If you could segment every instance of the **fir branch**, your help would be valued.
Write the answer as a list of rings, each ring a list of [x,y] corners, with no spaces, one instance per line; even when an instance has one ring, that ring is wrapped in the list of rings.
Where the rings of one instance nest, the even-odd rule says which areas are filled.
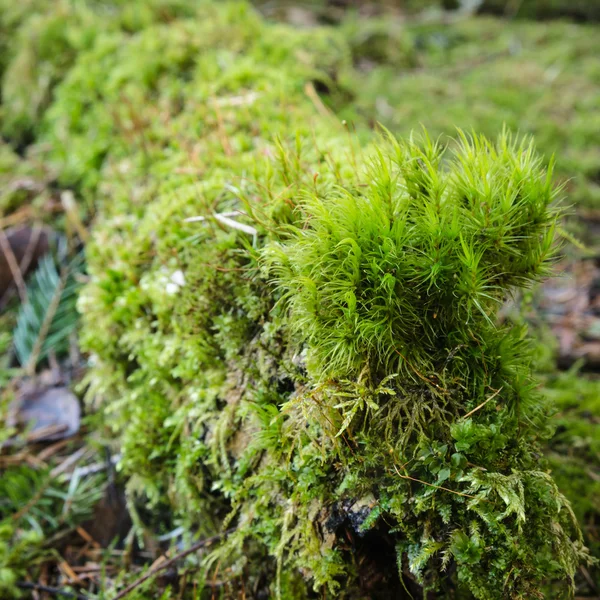
[[[26,367],[26,372],[31,376],[34,374],[38,359],[45,341],[61,300],[67,277],[67,271],[63,268],[61,271],[59,282],[54,292],[50,303],[48,307],[29,357]]]
[[[78,320],[75,304],[80,284],[74,277],[81,269],[82,262],[81,257],[77,257],[68,265],[62,267],[59,272],[52,256],[46,255],[40,262],[31,279],[27,293],[28,301],[21,306],[13,336],[17,357],[30,375],[34,373],[37,363],[46,356],[51,349],[59,354],[66,349],[66,343]]]

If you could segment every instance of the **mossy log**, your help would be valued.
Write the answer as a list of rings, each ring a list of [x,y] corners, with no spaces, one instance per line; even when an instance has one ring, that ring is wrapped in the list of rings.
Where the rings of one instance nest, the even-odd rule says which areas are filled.
[[[87,36],[66,39],[65,61],[33,61],[32,74],[49,73],[43,99],[28,106],[15,78],[3,91],[8,112],[3,131],[19,144],[31,134],[48,144],[48,159],[58,166],[60,185],[72,187],[97,211],[92,241],[86,249],[90,280],[78,302],[84,323],[81,341],[90,355],[87,398],[106,434],[121,448],[129,495],[153,507],[167,506],[187,529],[210,535],[233,529],[201,562],[206,579],[219,569],[225,595],[234,599],[247,590],[287,599],[326,596],[343,598],[408,597],[408,592],[483,599],[569,597],[576,569],[588,556],[575,515],[550,475],[542,450],[552,431],[547,405],[531,375],[532,348],[523,327],[496,324],[497,311],[507,296],[547,275],[556,254],[557,195],[552,173],[529,142],[504,133],[495,140],[459,133],[450,148],[420,133],[402,140],[383,130],[375,137],[360,121],[354,131],[331,111],[350,101],[347,83],[355,74],[354,55],[339,30],[320,28],[303,31],[263,21],[246,3],[153,3],[139,28],[117,8],[104,26],[97,27],[95,2],[77,9]]]

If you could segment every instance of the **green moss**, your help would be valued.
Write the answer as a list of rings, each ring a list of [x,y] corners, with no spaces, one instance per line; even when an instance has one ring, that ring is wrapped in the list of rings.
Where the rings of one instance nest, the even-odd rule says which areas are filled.
[[[546,212],[552,195],[550,179],[539,179],[538,164],[524,147],[515,148],[502,138],[496,150],[480,140],[469,141],[441,168],[443,153],[433,145],[393,144],[389,151],[378,149],[361,178],[341,191],[313,192],[301,205],[304,219],[292,241],[266,249],[289,307],[289,322],[305,344],[309,386],[287,405],[323,427],[313,442],[328,437],[333,441],[328,451],[339,457],[341,474],[356,473],[354,487],[343,489],[353,501],[371,493],[382,512],[378,526],[398,532],[399,562],[406,553],[409,569],[426,589],[440,589],[439,572],[453,559],[459,580],[478,598],[529,597],[564,559],[563,568],[573,559],[561,553],[568,520],[556,529],[562,542],[523,537],[520,522],[548,530],[542,521],[553,518],[548,510],[560,496],[546,473],[536,463],[534,446],[544,433],[543,404],[532,394],[527,372],[527,349],[518,330],[499,330],[491,323],[499,301],[508,288],[535,277],[551,249],[551,216]],[[512,566],[502,589],[494,590],[494,583]],[[524,233],[536,222],[545,234]],[[332,502],[345,500],[345,494],[328,496]],[[337,477],[329,470],[327,480]]]
[[[2,121],[0,130],[5,137],[17,144],[28,143],[39,134],[39,126],[45,111],[52,102],[54,89],[67,73],[79,55],[94,46],[98,37],[111,34],[126,36],[132,35],[156,23],[169,23],[176,19],[195,15],[195,3],[186,3],[179,0],[160,0],[128,2],[119,1],[74,3],[64,0],[49,2],[42,0],[30,0],[17,6],[11,0],[0,3],[0,31],[6,41],[5,53],[0,64],[2,108]],[[170,60],[174,56],[164,56],[162,60]]]
[[[573,509],[584,531],[593,556],[600,556],[598,517],[600,513],[600,439],[598,435],[598,424],[600,417],[600,382],[594,378],[586,378],[574,368],[569,372],[556,375],[549,375],[543,392],[552,400],[557,409],[557,415],[555,419],[557,430],[549,445],[547,452],[553,476],[572,504]],[[596,585],[600,584],[600,575],[597,568],[591,572]]]
[[[93,240],[86,249],[90,280],[78,303],[85,322],[81,340],[90,357],[87,400],[100,414],[97,426],[121,446],[129,493],[156,510],[168,503],[187,530],[207,534],[234,527],[221,546],[203,558],[203,577],[219,571],[227,582],[226,594],[234,598],[248,580],[283,598],[306,598],[316,593],[354,599],[403,584],[414,591],[437,590],[440,597],[532,598],[548,585],[556,599],[571,594],[573,573],[586,554],[571,507],[552,480],[542,452],[551,433],[547,401],[535,391],[531,375],[532,351],[521,327],[495,326],[497,310],[507,294],[544,276],[552,260],[555,219],[553,178],[531,147],[502,134],[496,144],[464,136],[448,150],[426,139],[400,142],[391,134],[373,144],[364,123],[377,114],[396,131],[407,131],[422,119],[435,133],[470,125],[494,137],[504,124],[538,134],[543,150],[559,150],[559,174],[583,176],[573,188],[582,197],[594,188],[593,83],[598,73],[590,58],[596,46],[591,31],[564,24],[498,31],[497,21],[467,21],[446,29],[428,25],[395,30],[387,23],[349,21],[340,29],[299,30],[263,21],[246,3],[151,3],[146,13],[122,3],[82,5],[72,34],[56,27],[58,10],[24,22],[6,72],[15,74],[22,55],[30,58],[32,79],[5,78],[4,124],[14,143],[31,131],[45,144],[61,185],[75,188],[95,220]],[[570,91],[560,97],[571,120],[563,125],[559,105],[547,125],[537,113],[549,101],[537,99],[557,80]],[[25,43],[38,28],[60,50],[48,60]],[[331,112],[345,115],[357,125],[352,136]],[[482,38],[493,59],[478,64]],[[100,10],[111,16],[104,23],[90,17]],[[369,583],[374,562],[379,579]]]
[[[199,188],[199,195],[161,198],[129,234],[138,240],[119,261],[114,259],[120,215],[101,229],[90,258],[93,281],[82,299],[87,345],[95,353],[91,395],[107,397],[109,414],[124,442],[124,468],[134,474],[133,484],[155,501],[165,492],[181,510],[213,515],[237,526],[222,547],[210,555],[205,567],[229,565],[232,584],[247,570],[270,569],[263,552],[249,553],[257,543],[275,562],[272,592],[283,597],[284,582],[301,571],[314,589],[352,596],[361,579],[359,542],[348,548],[343,536],[390,536],[399,559],[426,590],[445,587],[440,570],[453,563],[458,581],[479,598],[531,597],[548,578],[568,582],[584,552],[569,506],[535,456],[547,429],[544,405],[532,391],[528,373],[529,351],[520,331],[499,330],[491,323],[506,290],[541,276],[552,253],[552,185],[529,146],[515,146],[504,137],[495,148],[483,140],[464,139],[462,150],[443,161],[443,151],[432,144],[382,142],[377,151],[344,153],[332,143],[299,139],[287,147],[273,146],[268,158],[234,183],[218,183],[230,192],[211,198],[212,185]],[[257,230],[240,231],[212,215],[233,209],[245,212],[244,222]],[[183,222],[193,209],[208,218],[200,224]]]
[[[5,598],[21,597],[21,593],[17,585],[18,581],[25,575],[28,566],[44,557],[39,555],[36,551],[42,541],[42,534],[33,530],[25,531],[18,535],[10,522],[0,522],[0,591]]]

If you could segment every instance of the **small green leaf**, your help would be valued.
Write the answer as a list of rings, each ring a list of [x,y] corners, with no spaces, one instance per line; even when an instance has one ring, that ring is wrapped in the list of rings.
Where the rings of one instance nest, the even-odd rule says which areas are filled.
[[[452,466],[456,468],[457,469],[464,469],[467,463],[467,460],[463,454],[459,453],[454,453],[451,457]]]
[[[451,474],[451,470],[448,468],[443,468],[438,472],[438,476],[437,481],[438,484],[445,481],[449,478]]]

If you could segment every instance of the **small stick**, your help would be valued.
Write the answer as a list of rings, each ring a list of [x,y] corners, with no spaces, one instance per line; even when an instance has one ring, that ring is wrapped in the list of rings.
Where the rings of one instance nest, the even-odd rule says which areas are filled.
[[[260,94],[256,92],[251,92],[247,94],[239,96],[228,97],[217,99],[215,101],[216,105],[220,107],[233,107],[253,104],[255,100],[259,98]]]
[[[87,600],[87,596],[61,590],[62,589],[56,588],[34,583],[26,582],[19,582],[16,584],[18,588],[44,592],[67,598],[73,598],[77,600]]]
[[[36,458],[40,461],[45,461],[51,457],[62,449],[72,441],[71,439],[63,439],[49,446],[43,450],[38,454]]]
[[[0,246],[5,256],[14,280],[19,292],[19,295],[23,304],[27,303],[27,291],[23,275],[7,237],[5,231],[0,229]]]
[[[29,267],[31,263],[34,253],[36,249],[42,232],[42,228],[39,224],[35,224],[32,230],[31,235],[28,241],[27,247],[24,256],[19,265],[21,273],[27,273]]]
[[[27,434],[26,439],[27,443],[33,443],[38,441],[42,441],[49,436],[58,434],[63,432],[68,429],[68,425],[64,424],[50,424],[39,429],[34,430]]]
[[[217,120],[217,129],[225,155],[229,157],[233,155],[233,151],[230,143],[226,133],[222,115],[217,102],[213,100],[213,104]]]
[[[464,419],[468,418],[476,412],[483,407],[494,398],[502,391],[503,387],[503,386],[500,388],[493,394],[482,403],[462,417]]]
[[[5,217],[0,219],[0,228],[3,229],[16,225],[20,224],[29,220],[32,216],[32,209],[30,205],[27,205],[13,213]]]
[[[87,542],[97,548],[101,548],[101,546],[83,527],[79,526],[76,528],[76,532]],[[74,567],[75,570],[79,568],[80,567]]]
[[[395,352],[399,355],[416,374],[424,381],[434,386],[442,392],[447,393],[448,391],[437,384],[433,381],[421,374],[406,358],[398,349],[394,347]]]
[[[476,500],[483,500],[489,502],[488,500],[464,493],[455,491],[445,487],[436,485],[407,475],[402,475],[394,464],[394,468],[399,477],[420,483],[431,487],[449,492],[460,496],[465,497]]]
[[[58,568],[68,577],[70,584],[76,583],[77,584],[81,584],[81,581],[77,574],[74,572],[72,568],[65,559],[58,564]]]
[[[95,463],[87,466],[81,467],[76,467],[73,472],[65,477],[66,481],[69,481],[75,477],[81,478],[93,474],[100,472],[108,468],[109,464],[114,465],[118,463],[121,459],[121,454],[116,454],[111,456],[109,461],[107,461],[100,463]]]
[[[214,215],[216,220],[220,222],[225,225],[243,232],[253,236],[257,236],[258,232],[254,227],[244,224],[240,223],[221,214],[218,213]]]
[[[50,477],[55,478],[59,475],[65,471],[74,464],[81,460],[88,450],[85,446],[83,446],[65,459],[63,462],[58,465],[50,472]]]
[[[69,190],[62,192],[60,198],[61,204],[66,214],[68,219],[75,228],[80,239],[84,243],[88,241],[90,236],[81,219],[77,210],[77,205],[74,194]]]
[[[120,600],[130,594],[131,592],[157,573],[168,568],[179,560],[199,550],[204,547],[212,544],[233,531],[233,528],[224,532],[202,540],[194,544],[189,548],[177,554],[172,558],[163,562],[154,568],[149,569],[146,573],[124,589],[115,596],[112,600]]]

